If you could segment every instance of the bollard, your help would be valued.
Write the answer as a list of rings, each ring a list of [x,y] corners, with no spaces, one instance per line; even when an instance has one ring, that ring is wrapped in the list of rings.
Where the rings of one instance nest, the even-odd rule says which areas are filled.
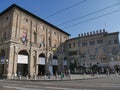
[[[56,80],[58,80],[58,75],[55,76]]]
[[[107,72],[107,76],[110,76],[109,71]]]
[[[44,75],[44,80],[46,80],[46,75]]]
[[[72,79],[72,75],[70,73],[69,75],[69,80],[71,80]]]
[[[21,74],[19,78],[20,78],[21,81],[22,76],[21,78]]]
[[[57,71],[55,76],[56,80],[58,80],[58,76]]]
[[[17,77],[17,74],[14,74],[14,79],[18,78]]]
[[[97,71],[97,78],[99,78],[98,75],[99,73]]]
[[[38,78],[42,79],[42,75]]]
[[[83,73],[83,79],[86,79],[86,75],[87,74]]]
[[[34,78],[36,81],[37,78],[35,74]]]
[[[27,74],[26,77],[27,81],[29,78]]]
[[[7,76],[7,79],[9,79],[9,81],[12,77],[11,73],[10,75],[9,73]]]
[[[11,75],[11,79],[13,79],[13,75]]]

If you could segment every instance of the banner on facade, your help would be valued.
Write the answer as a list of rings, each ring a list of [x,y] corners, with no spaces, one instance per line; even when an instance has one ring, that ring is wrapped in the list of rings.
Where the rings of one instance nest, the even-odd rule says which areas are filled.
[[[52,61],[52,65],[58,65],[58,60],[57,59],[53,59]]]
[[[45,58],[40,57],[38,60],[38,64],[43,65],[45,65]]]
[[[18,55],[18,62],[16,63],[23,64],[28,64],[28,56],[26,55]]]

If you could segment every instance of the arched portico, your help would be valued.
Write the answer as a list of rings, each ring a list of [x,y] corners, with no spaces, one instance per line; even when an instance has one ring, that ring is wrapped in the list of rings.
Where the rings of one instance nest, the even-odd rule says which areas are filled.
[[[45,75],[45,70],[46,60],[45,62],[46,58],[46,57],[44,53],[42,53],[39,55],[38,62],[38,75]]]
[[[23,76],[26,76],[28,73],[28,52],[25,50],[21,50],[18,54],[17,67],[17,74],[19,74]]]
[[[0,76],[2,76],[4,72],[4,68],[5,60],[5,50],[2,49],[0,52]]]
[[[58,57],[55,55],[54,54],[52,61],[53,69],[53,73],[55,76],[56,72],[58,72]]]

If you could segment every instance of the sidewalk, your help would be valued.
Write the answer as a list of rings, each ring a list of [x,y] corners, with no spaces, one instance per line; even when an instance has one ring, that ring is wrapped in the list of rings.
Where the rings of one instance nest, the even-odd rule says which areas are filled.
[[[59,74],[56,78],[56,76],[51,76],[49,79],[48,76],[32,77],[31,78],[27,77],[18,77],[20,78],[16,77],[13,77],[9,80],[80,80],[91,79],[100,78],[113,77],[120,77],[118,74],[112,74],[108,75],[104,74],[100,75],[96,74],[94,76],[92,75],[88,75],[82,74],[84,75],[80,74],[72,74],[69,76],[64,76],[62,79],[60,75]]]

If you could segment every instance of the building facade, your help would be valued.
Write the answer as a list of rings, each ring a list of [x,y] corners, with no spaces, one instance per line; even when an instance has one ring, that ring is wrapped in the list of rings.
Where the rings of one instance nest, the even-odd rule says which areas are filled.
[[[77,38],[73,38],[66,41],[67,50],[66,52],[68,56],[67,57],[68,61],[69,59],[69,67],[72,69],[70,70],[75,72],[77,68],[77,71],[81,72],[83,72],[79,70],[81,66],[82,67],[86,67],[86,72],[90,72],[90,68],[93,66],[101,67],[99,71],[102,73],[103,72],[105,72],[105,69],[108,68],[111,70],[114,70],[115,68],[115,66],[120,66],[120,49],[119,36],[119,32],[115,32],[111,33],[106,32],[104,28],[103,30],[96,31],[88,33],[80,34],[79,34]]]
[[[64,59],[64,58],[63,54],[59,54],[59,52],[63,52],[61,51],[63,50],[58,48],[62,48],[60,45],[69,39],[69,34],[65,32],[57,27],[49,23],[33,14],[14,4],[1,13],[0,14],[0,32],[1,30],[0,37],[0,75],[8,76],[9,77],[13,75],[14,76],[15,76],[19,73],[23,76],[27,75],[31,76],[38,75],[43,75],[47,73],[47,71],[50,71],[52,75],[53,74],[54,74],[61,69],[60,67],[67,65],[67,62]],[[63,60],[65,61],[61,61],[61,60]]]

